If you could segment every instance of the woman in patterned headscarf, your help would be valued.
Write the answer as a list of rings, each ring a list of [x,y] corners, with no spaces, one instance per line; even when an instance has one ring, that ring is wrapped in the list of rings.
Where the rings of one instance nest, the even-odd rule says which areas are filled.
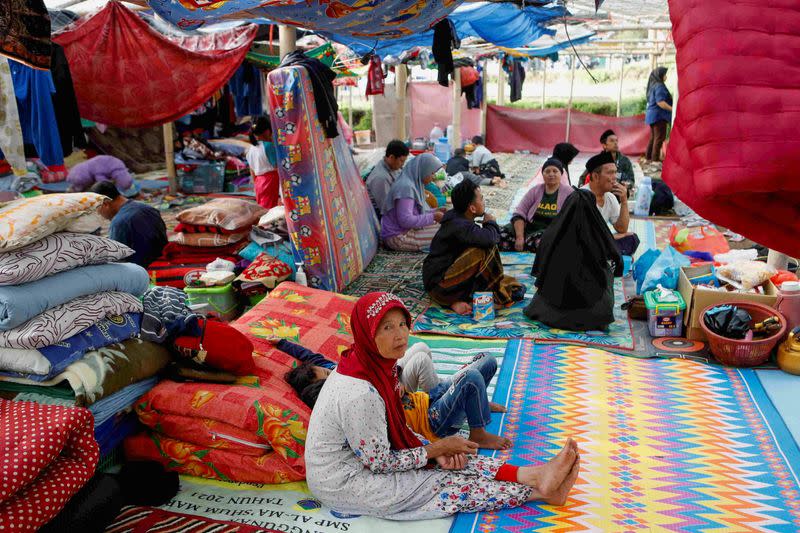
[[[477,445],[459,436],[452,436],[427,444],[407,426],[404,418],[396,362],[406,352],[411,316],[399,298],[389,293],[369,293],[356,303],[351,319],[354,343],[344,354],[338,367],[326,380],[311,416],[305,453],[307,481],[312,494],[336,512],[376,516],[387,519],[410,520],[443,517],[459,512],[477,512],[519,506],[529,501],[542,500],[554,505],[563,505],[579,471],[579,458],[575,442],[571,439],[554,459],[543,465],[516,467],[494,458],[475,455]]]

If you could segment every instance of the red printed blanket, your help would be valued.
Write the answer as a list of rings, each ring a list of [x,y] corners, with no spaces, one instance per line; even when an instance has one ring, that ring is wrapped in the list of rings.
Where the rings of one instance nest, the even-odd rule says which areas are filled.
[[[0,487],[0,530],[34,531],[56,516],[66,503],[93,476],[99,457],[99,449],[94,437],[94,419],[88,409],[39,404],[31,402],[14,402],[0,399]]]

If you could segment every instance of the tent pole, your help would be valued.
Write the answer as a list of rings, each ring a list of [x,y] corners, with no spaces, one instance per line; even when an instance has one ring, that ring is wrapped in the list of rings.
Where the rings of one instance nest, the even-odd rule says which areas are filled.
[[[449,139],[452,149],[454,150],[461,147],[461,68],[455,68],[453,75],[454,84],[453,85],[453,106],[452,111],[453,119],[452,123],[453,127],[453,138]]]
[[[178,187],[177,176],[174,158],[174,126],[173,122],[167,122],[162,126],[165,151],[165,159],[170,192],[174,194],[178,192]]]
[[[505,72],[502,66],[502,60],[498,60],[498,81],[497,106],[505,106]]]
[[[288,54],[296,50],[296,30],[295,26],[279,25],[279,49],[280,58],[282,59]]]
[[[617,117],[621,117],[621,107],[623,91],[624,69],[625,62],[626,56],[624,51],[622,57],[621,55],[620,75],[618,95],[616,115]]]
[[[546,103],[546,95],[547,73],[547,62],[544,60],[542,60],[543,66],[544,66],[543,71],[542,89],[541,100],[541,109],[545,109]]]
[[[488,75],[488,61],[484,59],[482,66],[483,79],[482,88],[481,113],[481,134],[485,140],[486,134],[487,112],[488,108],[488,104],[487,100],[488,96],[488,89],[487,85]]]
[[[397,98],[396,129],[396,138],[402,141],[407,139],[406,125],[407,93],[408,67],[402,64],[396,67],[395,74]]]
[[[574,87],[575,71],[577,59],[577,56],[571,56],[571,69],[570,90],[568,104],[566,125],[566,129],[565,142],[569,142],[571,121],[572,108]]]

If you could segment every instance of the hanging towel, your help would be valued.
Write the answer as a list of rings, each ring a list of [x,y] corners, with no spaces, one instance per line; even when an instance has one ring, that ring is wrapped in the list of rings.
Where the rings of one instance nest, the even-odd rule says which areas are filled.
[[[59,45],[54,43],[52,47],[51,67],[50,71],[55,85],[55,92],[52,99],[55,112],[62,151],[65,156],[71,154],[74,148],[85,148],[87,144],[83,131],[79,110],[68,62],[63,48]]]
[[[366,92],[366,96],[375,95],[384,95],[384,77],[380,58],[376,55],[372,55],[369,65]]]
[[[317,59],[308,57],[300,51],[295,51],[286,55],[281,62],[280,67],[293,66],[300,66],[305,67],[311,80],[315,104],[319,120],[328,138],[335,138],[339,134],[337,126],[338,118],[338,104],[336,100],[332,83],[336,76],[332,70]]]

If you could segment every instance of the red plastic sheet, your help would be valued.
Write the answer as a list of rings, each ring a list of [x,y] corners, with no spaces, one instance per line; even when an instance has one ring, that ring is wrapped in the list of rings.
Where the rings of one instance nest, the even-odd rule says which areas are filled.
[[[550,153],[555,144],[565,141],[567,114],[567,109],[524,110],[490,105],[487,111],[487,147],[494,152],[512,152],[516,150],[529,150],[536,153]],[[611,117],[581,112],[572,110],[569,142],[576,146],[581,152],[596,153],[601,150],[599,138],[606,129],[612,128],[619,136],[621,152],[627,155],[640,155],[646,151],[650,133],[649,127],[645,125],[643,115],[628,117]]]
[[[439,124],[443,131],[452,123],[453,95],[453,89],[441,86],[437,83],[427,83],[413,82],[408,85],[408,95],[411,102],[411,129],[412,137],[428,137],[435,124]],[[466,141],[479,134],[481,130],[480,117],[480,109],[467,109],[466,97],[461,97],[461,138]]]
[[[797,176],[800,165],[800,138],[797,134],[800,112],[800,64],[797,57],[800,52],[800,4],[795,0],[773,0],[766,3],[741,0],[669,0],[676,49],[680,99],[663,172],[664,179],[682,200],[705,218],[736,231],[761,244],[796,257],[800,256],[800,183]]]
[[[64,47],[69,63],[81,116],[99,123],[119,127],[144,127],[160,125],[184,116],[205,102],[228,81],[243,60],[256,34],[257,26],[248,25],[211,34],[165,36],[158,32],[119,2],[109,2],[104,9],[55,36],[53,40]]]

